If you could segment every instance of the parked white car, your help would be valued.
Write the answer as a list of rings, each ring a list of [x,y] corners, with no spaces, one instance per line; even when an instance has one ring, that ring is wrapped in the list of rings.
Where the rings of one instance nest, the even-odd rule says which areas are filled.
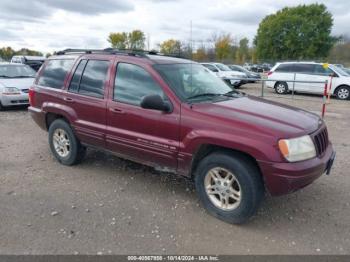
[[[282,63],[277,63],[268,74],[268,80],[274,80],[272,81],[267,81],[267,87],[275,89],[276,93],[281,94],[285,94],[292,91],[293,87],[293,82],[288,82],[293,80],[300,81],[306,81],[304,82],[296,82],[294,85],[294,91],[302,93],[324,94],[325,80],[327,80],[329,84],[333,75],[330,93],[339,99],[344,100],[350,99],[350,75],[342,69],[334,65],[328,65],[328,67],[321,63],[309,62],[284,62]],[[307,83],[307,81],[321,82],[323,83]]]
[[[35,76],[36,72],[32,68],[27,65],[20,64],[6,63],[1,63],[0,66],[0,110],[6,107],[18,105],[28,105],[29,103],[28,93],[30,87],[33,83]]]
[[[234,71],[227,66],[221,63],[200,63],[221,78],[226,82],[231,85],[235,87],[238,87],[244,84],[248,82],[244,80],[241,80],[247,78],[246,74],[243,73],[238,71]]]

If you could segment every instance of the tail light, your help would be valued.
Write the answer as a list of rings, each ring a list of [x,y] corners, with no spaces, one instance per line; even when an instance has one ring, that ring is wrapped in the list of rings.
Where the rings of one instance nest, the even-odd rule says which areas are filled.
[[[273,74],[273,71],[269,71],[267,74],[267,76],[269,76]]]
[[[35,93],[34,89],[30,88],[29,91],[28,95],[29,97],[29,102],[30,106],[34,106],[34,99]]]

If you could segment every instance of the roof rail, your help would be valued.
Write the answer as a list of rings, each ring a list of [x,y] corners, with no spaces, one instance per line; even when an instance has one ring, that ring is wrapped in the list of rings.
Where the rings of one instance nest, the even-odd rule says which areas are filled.
[[[128,49],[117,49],[113,48],[97,49],[73,49],[69,48],[61,51],[56,52],[56,55],[60,55],[76,53],[78,54],[81,53],[89,54],[98,53],[116,54],[123,55],[136,56],[143,57],[147,57],[147,55],[160,55],[155,51],[136,50]]]
[[[142,57],[149,57],[146,55],[156,55],[173,57],[184,58],[180,56],[172,54],[166,55],[158,52],[154,50],[148,51],[144,50],[130,49],[117,49],[113,48],[97,49],[73,49],[69,48],[61,51],[56,52],[56,55],[75,54],[83,53],[84,54],[92,54],[94,53],[107,54],[124,55]]]

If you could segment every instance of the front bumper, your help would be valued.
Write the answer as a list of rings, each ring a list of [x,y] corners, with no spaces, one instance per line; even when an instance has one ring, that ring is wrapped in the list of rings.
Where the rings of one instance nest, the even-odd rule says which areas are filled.
[[[329,174],[331,168],[335,157],[335,150],[334,152],[331,142],[329,145],[325,153],[321,157],[317,157],[309,160],[293,163],[274,163],[261,161],[257,161],[264,177],[266,187],[269,192],[273,196],[284,195],[298,190],[310,184],[315,180],[325,173]]]
[[[1,104],[6,107],[8,106],[23,105],[28,105],[29,103],[29,99],[28,94],[24,93],[26,94],[20,93],[22,94],[14,95],[2,95],[1,98]]]

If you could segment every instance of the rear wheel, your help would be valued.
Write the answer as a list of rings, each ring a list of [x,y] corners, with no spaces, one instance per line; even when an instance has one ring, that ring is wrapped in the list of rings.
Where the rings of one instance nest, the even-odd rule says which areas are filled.
[[[195,183],[197,192],[202,203],[209,213],[224,221],[235,224],[240,224],[246,222],[251,216],[255,214],[264,196],[264,185],[259,171],[254,163],[244,156],[223,152],[217,152],[209,155],[200,162],[195,175]]]
[[[50,125],[49,130],[49,142],[50,148],[53,154],[58,161],[63,164],[68,166],[76,164],[80,162],[84,157],[86,152],[86,148],[80,144],[79,140],[76,137],[72,129],[69,124],[65,121],[61,119],[57,119]]]
[[[277,82],[275,85],[275,92],[278,94],[286,94],[288,91],[288,86],[286,82]]]
[[[350,97],[350,88],[346,86],[340,86],[342,87],[338,87],[335,93],[336,97],[341,100],[348,100]]]
[[[5,109],[3,105],[1,104],[1,100],[0,103],[0,111],[3,111]]]

